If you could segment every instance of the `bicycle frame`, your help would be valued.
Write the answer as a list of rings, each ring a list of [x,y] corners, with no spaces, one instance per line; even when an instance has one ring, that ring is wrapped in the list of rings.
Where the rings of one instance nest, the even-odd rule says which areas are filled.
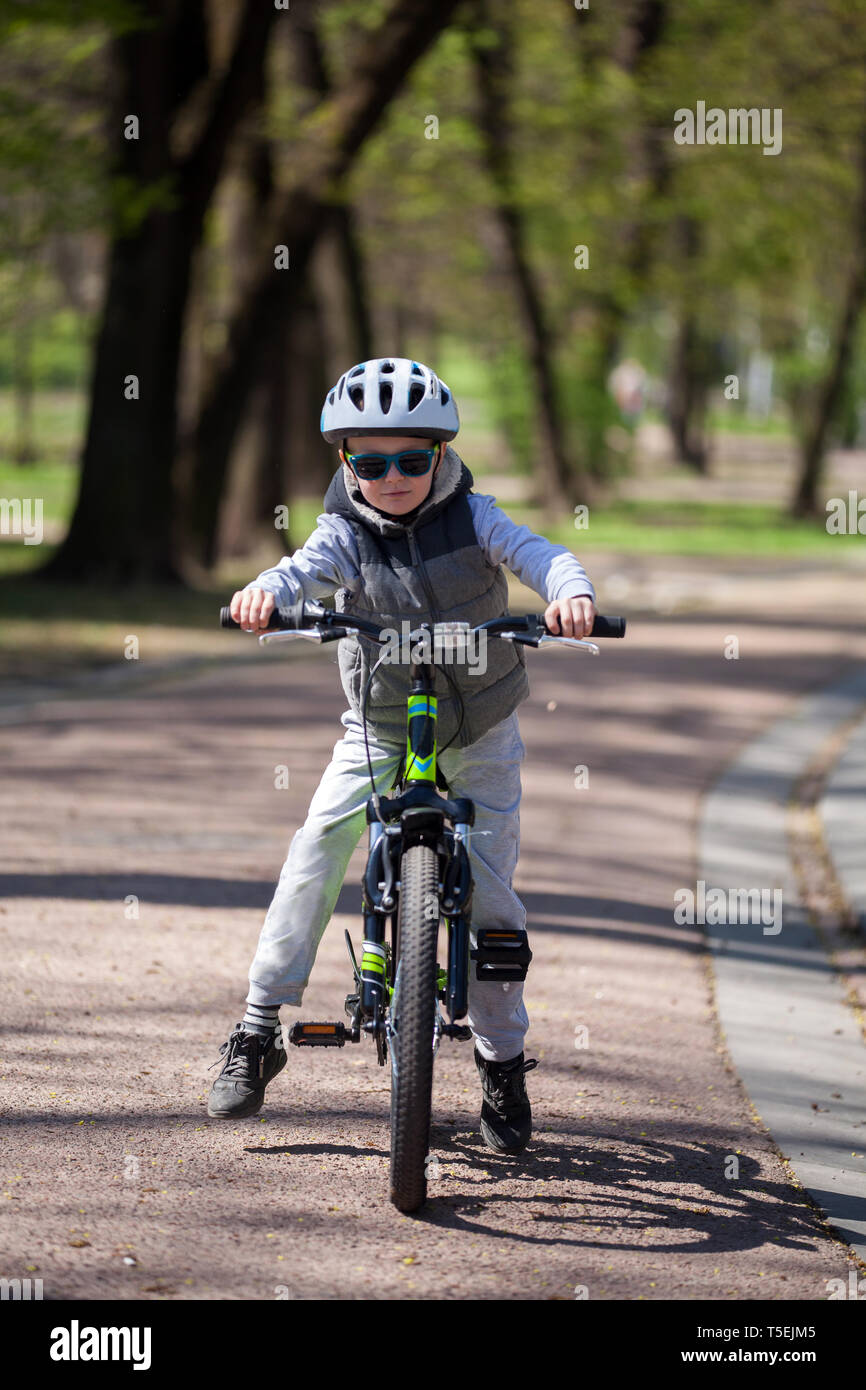
[[[438,789],[437,748],[438,699],[434,692],[433,666],[417,661],[410,666],[411,687],[407,704],[407,733],[405,759],[395,795],[368,800],[369,852],[363,883],[364,940],[359,982],[359,1004],[362,1028],[375,1034],[380,1063],[385,1064],[383,1036],[388,1030],[388,1015],[400,957],[399,924],[399,866],[402,855],[412,844],[426,843],[436,850],[440,866],[440,887],[435,901],[425,907],[425,918],[435,932],[444,917],[448,936],[447,966],[439,983],[438,997],[444,1000],[450,1022],[438,1021],[436,1043],[443,1033],[462,1038],[469,1032],[456,1024],[468,1012],[469,940],[472,882],[467,846],[475,811],[469,799],[444,797]],[[392,935],[389,951],[386,935],[386,918],[391,917]]]

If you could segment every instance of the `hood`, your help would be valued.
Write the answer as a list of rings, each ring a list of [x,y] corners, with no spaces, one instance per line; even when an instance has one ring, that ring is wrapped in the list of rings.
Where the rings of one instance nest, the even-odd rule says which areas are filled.
[[[324,499],[324,512],[341,514],[350,520],[359,520],[370,530],[378,535],[394,537],[404,535],[411,526],[433,519],[453,498],[472,489],[474,481],[469,470],[452,447],[448,444],[430,493],[423,503],[403,518],[392,518],[366,501],[350,466],[342,463],[332,479]]]

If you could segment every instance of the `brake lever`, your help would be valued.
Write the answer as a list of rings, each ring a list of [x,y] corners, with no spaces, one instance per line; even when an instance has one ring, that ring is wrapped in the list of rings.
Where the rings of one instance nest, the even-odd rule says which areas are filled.
[[[340,639],[349,635],[349,630],[344,627],[336,627],[324,629],[319,627],[313,627],[308,629],[292,630],[279,630],[267,631],[259,635],[259,642],[264,645],[271,641],[283,641],[299,639],[309,640],[320,643],[340,640]]]
[[[553,643],[566,645],[578,648],[592,654],[596,655],[600,654],[600,648],[594,643],[590,641],[553,635],[542,635],[535,643],[536,646]]]
[[[557,643],[578,648],[594,655],[600,654],[600,649],[596,644],[589,641],[542,633],[536,636],[531,636],[524,633],[509,630],[497,634],[502,638],[524,645],[528,645],[537,648],[543,644]]]
[[[309,640],[321,643],[324,635],[321,629],[292,630],[288,629],[278,629],[261,633],[258,638],[260,644],[265,645],[271,642],[283,642],[295,640]]]

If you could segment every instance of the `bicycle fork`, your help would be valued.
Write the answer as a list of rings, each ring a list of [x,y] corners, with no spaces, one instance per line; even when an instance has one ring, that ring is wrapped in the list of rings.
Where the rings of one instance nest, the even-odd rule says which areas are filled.
[[[403,838],[399,827],[384,827],[377,822],[370,825],[370,848],[364,880],[364,936],[360,968],[359,993],[362,1013],[365,1018],[378,1017],[388,1001],[388,954],[385,939],[385,924],[387,916],[397,911],[399,858],[403,850]],[[468,1013],[469,931],[471,912],[472,876],[466,844],[470,826],[458,823],[453,831],[444,829],[437,846],[440,869],[440,884],[436,895],[425,907],[425,923],[431,931],[437,931],[441,917],[446,921],[448,949],[444,1002],[452,1025]]]

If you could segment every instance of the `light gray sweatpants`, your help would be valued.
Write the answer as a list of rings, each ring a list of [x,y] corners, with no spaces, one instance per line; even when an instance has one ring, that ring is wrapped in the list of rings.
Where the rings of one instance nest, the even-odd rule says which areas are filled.
[[[361,720],[349,709],[340,717],[346,728],[310,804],[307,819],[292,840],[261,934],[250,972],[249,1003],[262,1005],[301,1004],[322,934],[331,917],[353,853],[366,829],[365,806],[371,792]],[[516,711],[467,748],[446,748],[438,758],[453,795],[470,797],[476,806],[474,831],[469,848],[474,887],[471,917],[471,941],[474,948],[476,929],[489,925],[525,929],[526,911],[511,886],[519,852],[520,767],[525,751]],[[528,1023],[521,983],[478,982],[471,967],[468,1021],[482,1056],[491,1061],[507,1061],[521,1052]],[[377,791],[385,795],[391,790],[403,749],[401,745],[380,740],[370,731],[369,744]]]

